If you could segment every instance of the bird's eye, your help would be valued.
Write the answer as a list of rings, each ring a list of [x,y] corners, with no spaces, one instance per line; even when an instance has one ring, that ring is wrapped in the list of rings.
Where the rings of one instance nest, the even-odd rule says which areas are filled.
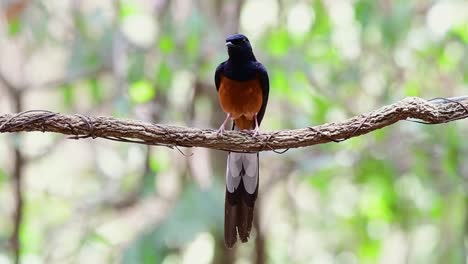
[[[247,38],[243,38],[243,40],[242,38],[243,42],[247,42]]]

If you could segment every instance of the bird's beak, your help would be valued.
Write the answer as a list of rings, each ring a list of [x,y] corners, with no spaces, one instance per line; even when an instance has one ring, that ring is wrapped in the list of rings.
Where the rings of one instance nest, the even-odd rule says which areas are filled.
[[[228,47],[234,47],[235,46],[231,41],[230,43],[229,41],[224,44]]]

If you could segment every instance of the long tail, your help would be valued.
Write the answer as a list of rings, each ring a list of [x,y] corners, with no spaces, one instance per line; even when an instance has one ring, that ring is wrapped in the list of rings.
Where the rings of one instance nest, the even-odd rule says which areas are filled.
[[[225,214],[225,224],[224,228],[225,236],[225,243],[228,248],[232,248],[237,240],[237,234],[242,242],[247,242],[249,237],[252,226],[254,207],[258,192],[259,178],[259,153],[229,153],[227,161],[226,178]]]

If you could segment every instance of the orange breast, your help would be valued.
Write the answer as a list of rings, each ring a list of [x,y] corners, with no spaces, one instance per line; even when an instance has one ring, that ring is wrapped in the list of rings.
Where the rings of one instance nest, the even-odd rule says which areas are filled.
[[[218,91],[218,95],[221,107],[225,113],[230,113],[237,127],[241,129],[250,129],[254,127],[254,115],[258,113],[263,103],[261,84],[259,80],[239,81],[232,80],[224,76],[221,76],[220,86]]]

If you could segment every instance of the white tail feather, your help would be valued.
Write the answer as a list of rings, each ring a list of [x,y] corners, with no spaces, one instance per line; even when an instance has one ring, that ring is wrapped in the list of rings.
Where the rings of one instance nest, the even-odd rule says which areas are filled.
[[[258,183],[258,174],[259,170],[258,153],[229,153],[227,161],[226,182],[227,190],[232,193],[237,189],[240,183],[241,178],[242,178],[244,185],[245,190],[250,194],[253,194],[256,190]]]

